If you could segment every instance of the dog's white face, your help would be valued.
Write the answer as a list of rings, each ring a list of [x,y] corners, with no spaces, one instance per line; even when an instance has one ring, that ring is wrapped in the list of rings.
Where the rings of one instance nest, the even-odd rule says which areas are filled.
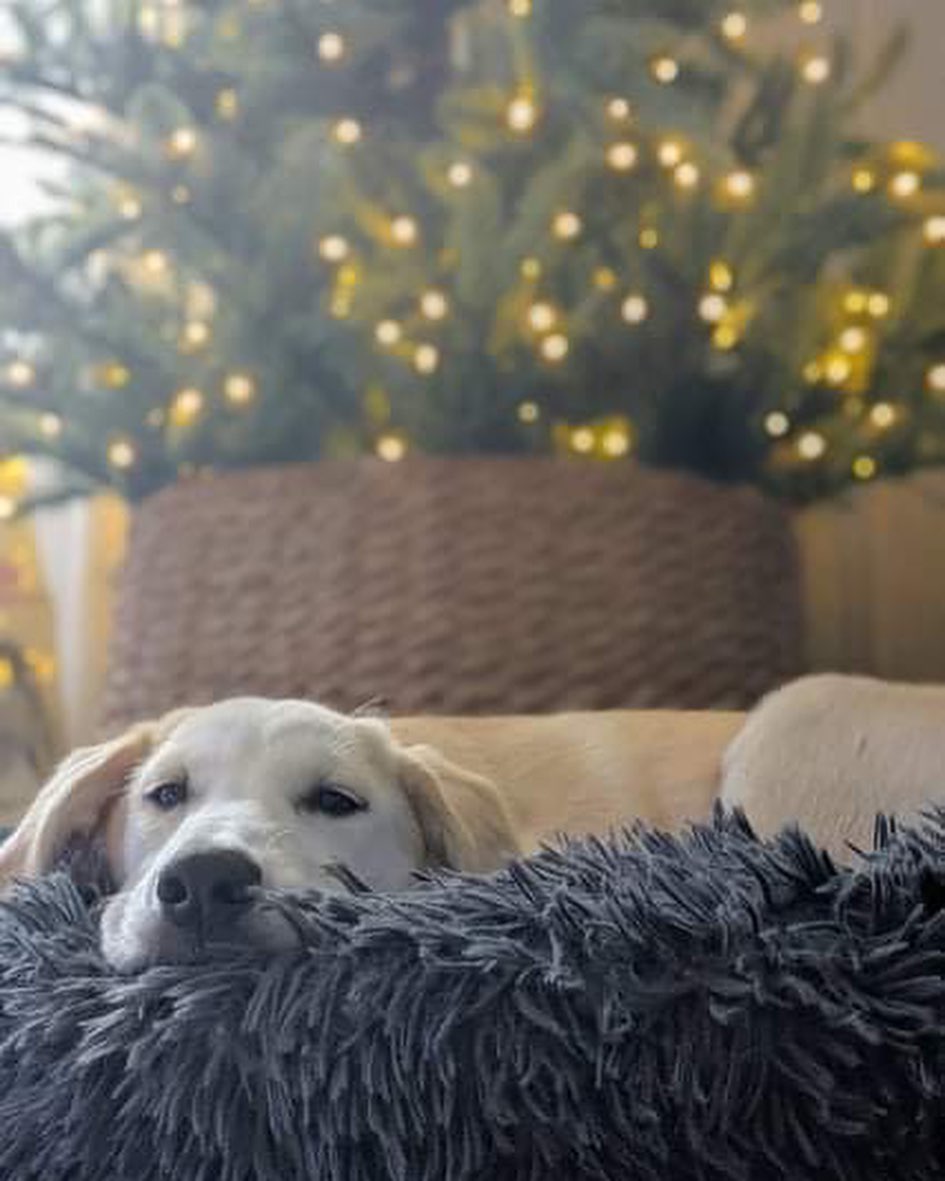
[[[440,866],[475,872],[495,870],[520,852],[510,815],[496,785],[447,761],[432,747],[398,745],[385,723],[375,719],[345,716],[310,702],[244,698],[170,714],[159,721],[138,724],[111,741],[72,753],[44,786],[12,835],[0,847],[0,884],[35,877],[51,869],[71,839],[103,834],[117,891],[103,907],[102,942],[107,959],[118,969],[131,971],[158,962],[188,960],[246,945],[273,951],[295,942],[294,928],[265,897],[266,889],[347,889],[357,885],[384,892],[410,887],[417,869]]]
[[[399,890],[409,886],[416,871],[429,860],[417,815],[402,785],[403,754],[380,721],[345,716],[311,703],[247,698],[228,701],[188,713],[134,772],[128,785],[117,869],[122,889],[105,906],[102,923],[103,949],[111,964],[128,971],[156,961],[185,959],[200,955],[209,943],[248,943],[269,948],[281,947],[289,933],[277,915],[249,904],[257,884],[264,887],[340,889],[334,868],[340,866],[375,890]]]

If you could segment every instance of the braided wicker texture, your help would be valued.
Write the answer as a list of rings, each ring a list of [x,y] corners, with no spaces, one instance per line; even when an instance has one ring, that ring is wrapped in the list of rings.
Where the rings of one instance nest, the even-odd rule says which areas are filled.
[[[347,710],[376,699],[395,713],[501,713],[624,707],[741,707],[799,670],[800,616],[796,559],[786,515],[752,490],[718,487],[681,475],[550,459],[418,459],[396,466],[369,460],[225,473],[165,490],[138,509],[119,598],[105,710],[107,725],[117,725],[185,703],[244,693],[308,696]]]

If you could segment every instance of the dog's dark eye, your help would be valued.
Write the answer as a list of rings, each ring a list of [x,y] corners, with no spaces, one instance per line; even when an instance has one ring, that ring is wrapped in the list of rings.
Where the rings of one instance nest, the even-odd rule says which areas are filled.
[[[300,809],[305,812],[318,814],[334,818],[345,817],[366,809],[366,802],[347,790],[331,785],[319,785],[300,800],[299,805]]]
[[[182,805],[187,800],[187,785],[182,782],[171,781],[159,785],[147,793],[145,798],[162,810],[169,811]]]

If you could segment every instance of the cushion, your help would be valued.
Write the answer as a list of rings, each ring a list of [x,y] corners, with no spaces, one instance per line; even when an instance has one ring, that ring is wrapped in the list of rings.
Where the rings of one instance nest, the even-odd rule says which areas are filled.
[[[878,850],[852,870],[839,870],[798,833],[761,844],[740,817],[719,818],[678,838],[642,830],[616,841],[567,844],[485,879],[446,876],[402,896],[271,896],[295,924],[300,946],[289,953],[115,975],[103,962],[96,940],[95,908],[71,879],[59,875],[17,891],[0,918],[0,1176],[22,1181],[144,1181],[166,1177],[194,1181],[536,1181],[550,1176],[578,1181],[776,1181],[927,1181],[945,1169],[945,816],[921,832],[883,833]]]

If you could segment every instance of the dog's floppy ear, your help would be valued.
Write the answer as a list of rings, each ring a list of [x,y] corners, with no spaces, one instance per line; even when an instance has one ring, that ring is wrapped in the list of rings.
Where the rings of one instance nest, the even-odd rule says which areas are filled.
[[[401,759],[400,782],[417,818],[426,846],[429,865],[471,872],[488,872],[501,867],[521,854],[510,813],[498,789],[493,783],[450,762],[431,746],[411,746],[404,749]]]
[[[178,711],[157,722],[139,723],[112,740],[76,750],[63,761],[40,791],[15,830],[0,847],[0,885],[12,880],[34,877],[51,869],[71,838],[91,835],[105,819],[110,807],[121,794],[135,768],[170,731],[187,711]]]

